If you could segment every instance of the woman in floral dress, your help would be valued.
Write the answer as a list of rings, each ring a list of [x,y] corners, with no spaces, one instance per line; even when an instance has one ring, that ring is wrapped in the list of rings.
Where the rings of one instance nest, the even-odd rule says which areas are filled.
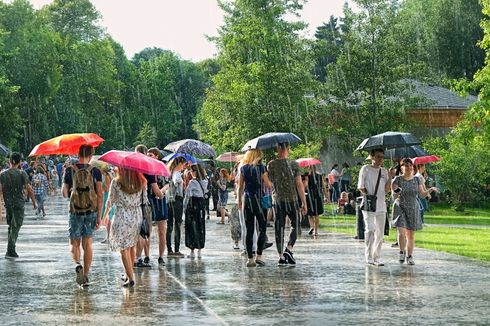
[[[134,171],[118,168],[116,177],[111,183],[108,200],[106,204],[106,214],[108,214],[112,207],[116,207],[110,231],[109,240],[109,245],[112,251],[120,251],[122,262],[125,270],[124,287],[130,287],[134,286],[134,278],[133,269],[135,257],[135,247],[138,241],[139,233],[142,220],[142,213],[141,204],[148,202],[146,187],[146,180],[142,174]]]

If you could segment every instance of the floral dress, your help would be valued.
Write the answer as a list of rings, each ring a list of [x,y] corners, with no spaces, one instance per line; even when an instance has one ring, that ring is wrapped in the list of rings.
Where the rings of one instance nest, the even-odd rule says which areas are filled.
[[[421,218],[419,205],[417,199],[419,192],[419,180],[416,176],[410,180],[406,180],[401,176],[397,176],[392,183],[397,185],[402,189],[399,197],[394,201],[393,208],[393,226],[400,227],[415,231],[423,228]]]
[[[120,251],[135,246],[138,240],[142,219],[142,211],[141,207],[142,201],[148,202],[148,199],[146,189],[132,194],[128,194],[123,191],[117,181],[113,180],[111,183],[109,194],[109,200],[113,207],[115,206],[116,208],[111,226],[109,238],[109,244],[112,251]]]

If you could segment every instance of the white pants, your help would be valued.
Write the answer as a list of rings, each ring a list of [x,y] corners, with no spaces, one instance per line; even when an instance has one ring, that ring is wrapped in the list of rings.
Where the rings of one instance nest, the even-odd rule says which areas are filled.
[[[366,262],[378,261],[382,245],[385,225],[386,216],[386,212],[372,212],[362,211],[364,220],[365,228],[365,254]]]
[[[247,231],[244,217],[243,210],[239,210],[239,217],[241,228],[241,235],[243,247],[246,248],[246,233]],[[257,231],[258,227],[256,221],[256,226],[254,230],[253,239],[253,249],[252,249],[255,253],[257,250],[257,244],[258,236]]]

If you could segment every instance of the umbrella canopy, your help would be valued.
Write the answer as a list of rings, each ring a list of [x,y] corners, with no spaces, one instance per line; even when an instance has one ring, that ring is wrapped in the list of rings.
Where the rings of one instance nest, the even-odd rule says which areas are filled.
[[[141,153],[137,152],[133,152],[114,150],[112,150],[104,154],[99,157],[99,160],[106,162],[114,166],[131,170],[151,175],[159,175],[169,177],[170,173],[166,165],[162,162],[156,159],[147,156]]]
[[[395,132],[391,131],[375,135],[365,139],[357,148],[356,150],[363,150],[368,151],[372,149],[378,148],[387,149],[401,147],[408,147],[413,145],[417,145],[421,144],[421,141],[411,133]]]
[[[169,144],[163,149],[178,153],[182,153],[200,156],[215,157],[216,153],[214,149],[209,145],[198,140],[190,139],[184,139]]]
[[[103,161],[99,161],[100,155],[94,155],[90,161],[89,163],[90,165],[98,168],[102,170],[106,170],[109,168],[109,164]]]
[[[386,158],[397,159],[409,157],[410,158],[424,156],[426,156],[430,154],[427,152],[421,147],[417,145],[412,145],[414,146],[405,147],[401,147],[397,148],[389,149],[385,151],[385,156]]]
[[[241,159],[242,155],[241,153],[233,152],[227,152],[223,153],[216,158],[217,161],[222,162],[237,162]]]
[[[163,160],[164,161],[168,162],[173,159],[177,157],[184,157],[187,162],[191,161],[193,164],[197,162],[196,158],[189,154],[181,153],[173,153],[164,157]]]
[[[301,158],[296,160],[300,167],[307,167],[321,164],[321,161],[315,158]]]
[[[436,162],[441,160],[441,158],[435,155],[426,155],[428,156],[424,156],[412,158],[412,161],[414,165],[426,164],[429,163]]]
[[[104,140],[96,134],[92,133],[79,133],[75,134],[67,134],[56,137],[45,141],[35,146],[29,155],[29,156],[50,155],[64,154],[65,155],[73,155],[78,154],[78,151],[81,145],[91,145],[95,147],[99,146]]]
[[[250,149],[268,149],[275,148],[278,144],[283,143],[287,143],[292,144],[301,141],[299,137],[292,133],[284,133],[274,132],[272,133],[267,133],[250,140],[242,147],[242,151],[246,151]]]
[[[0,155],[6,156],[10,154],[11,152],[11,150],[7,147],[4,145],[0,143]]]

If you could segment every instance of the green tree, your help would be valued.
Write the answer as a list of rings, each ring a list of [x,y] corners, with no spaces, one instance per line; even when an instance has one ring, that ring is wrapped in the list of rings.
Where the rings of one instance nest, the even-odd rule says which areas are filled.
[[[133,144],[135,146],[140,145],[138,144],[143,144],[149,147],[151,147],[156,146],[157,140],[157,133],[154,127],[148,122],[144,122]]]
[[[321,141],[319,124],[321,120],[314,101],[304,95],[316,91],[316,83],[312,77],[313,61],[307,50],[307,42],[297,34],[304,28],[303,22],[291,22],[285,19],[285,15],[295,15],[302,5],[302,1],[286,0],[275,1],[269,0],[256,1],[246,0],[238,0],[233,2],[219,1],[220,8],[225,12],[225,22],[219,31],[219,35],[215,40],[219,50],[218,62],[220,70],[213,78],[202,109],[198,114],[195,126],[200,138],[212,144],[219,150],[237,150],[249,139],[268,131],[291,131],[296,133],[306,141]]]

